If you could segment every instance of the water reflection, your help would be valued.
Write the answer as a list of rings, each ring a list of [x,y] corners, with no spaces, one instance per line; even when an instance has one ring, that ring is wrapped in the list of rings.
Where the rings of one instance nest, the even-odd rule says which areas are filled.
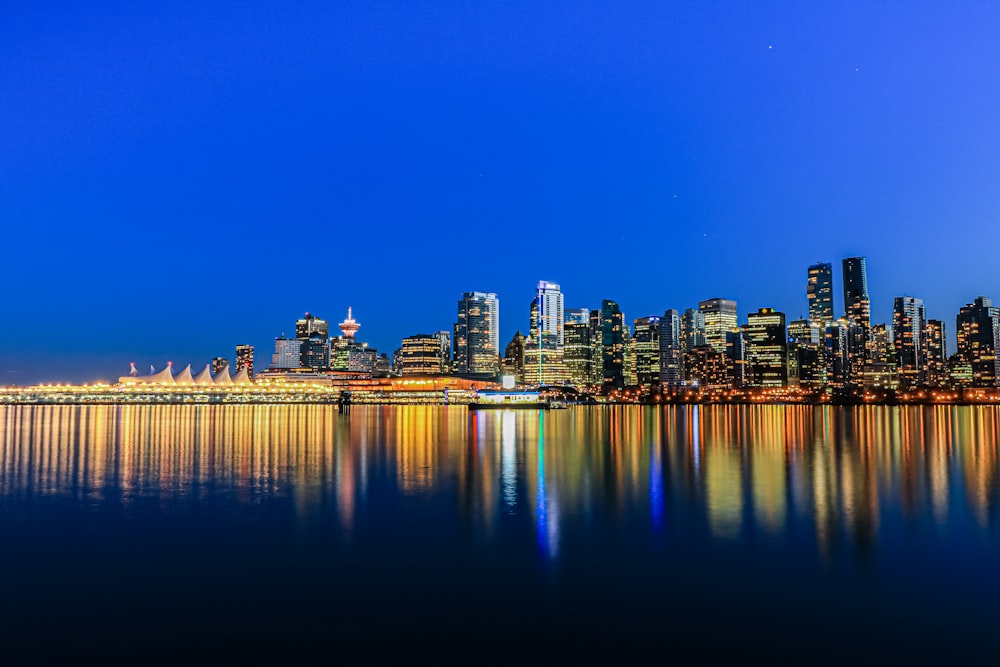
[[[94,508],[154,499],[166,513],[220,497],[247,504],[288,497],[300,517],[323,514],[349,537],[377,495],[399,506],[424,507],[436,522],[457,521],[485,539],[498,539],[503,518],[531,526],[540,555],[553,560],[567,552],[566,534],[584,532],[595,519],[631,526],[655,535],[680,522],[720,544],[751,538],[779,543],[807,533],[821,556],[847,544],[863,555],[878,549],[883,526],[972,526],[992,534],[997,527],[999,410],[987,407],[840,408],[795,406],[685,407],[597,407],[548,412],[469,413],[462,407],[355,407],[347,417],[326,406],[276,406],[9,406],[0,410],[0,501],[9,508],[44,496],[68,498]]]

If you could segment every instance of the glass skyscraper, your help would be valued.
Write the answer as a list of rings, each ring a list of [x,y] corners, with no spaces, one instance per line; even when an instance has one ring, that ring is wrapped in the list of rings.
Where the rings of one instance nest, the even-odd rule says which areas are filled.
[[[495,293],[473,292],[466,292],[458,302],[458,310],[453,339],[455,372],[460,374],[496,376],[499,369],[499,302]]]
[[[849,323],[870,327],[870,298],[868,289],[866,257],[853,257],[842,259],[843,284],[845,315]]]
[[[807,294],[809,311],[809,321],[822,325],[834,319],[832,265],[828,263],[817,263],[808,268]]]

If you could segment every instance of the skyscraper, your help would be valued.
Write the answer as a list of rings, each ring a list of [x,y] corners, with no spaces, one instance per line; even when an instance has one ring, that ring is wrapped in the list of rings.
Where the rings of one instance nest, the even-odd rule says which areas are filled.
[[[304,317],[296,321],[296,338],[300,340],[304,340],[312,337],[316,337],[325,340],[329,338],[329,326],[327,321],[316,317],[307,311]]]
[[[569,382],[578,387],[586,387],[592,383],[593,348],[589,321],[579,322],[575,318],[572,322],[567,318],[564,328],[564,363],[566,367]],[[589,319],[589,312],[584,309]]]
[[[958,353],[971,368],[971,385],[979,387],[993,387],[1000,386],[1000,308],[994,306],[989,298],[981,296],[975,299],[973,303],[962,307],[956,319]]]
[[[852,257],[842,259],[843,287],[844,293],[845,315],[849,323],[870,327],[870,298],[868,289],[866,257]]]
[[[235,352],[236,366],[237,372],[245,367],[251,380],[254,378],[254,347],[251,345],[242,344],[236,346]]]
[[[281,369],[285,370],[299,368],[301,361],[301,346],[303,341],[299,339],[288,339],[283,335],[275,338],[275,347],[270,366],[273,369]]]
[[[945,387],[948,383],[946,337],[945,324],[939,320],[927,320],[923,337],[924,355],[926,366],[926,383],[933,387]]]
[[[458,302],[458,311],[453,337],[455,372],[461,374],[484,375],[495,376],[499,369],[499,304],[496,293],[466,292]]]
[[[619,390],[625,387],[624,362],[624,316],[616,302],[609,300],[603,300],[601,310],[603,369],[603,387],[606,392],[617,389]]]
[[[638,386],[647,390],[660,385],[660,362],[661,320],[660,316],[652,315],[634,320],[634,337],[636,378]]]
[[[788,360],[785,315],[770,308],[760,308],[758,312],[749,314],[747,324],[744,330],[747,338],[747,363],[749,370],[749,378],[751,386],[768,387],[783,387],[788,385]]]
[[[442,348],[441,341],[437,335],[423,334],[419,334],[402,338],[400,375],[435,375],[442,373]]]
[[[718,352],[725,353],[726,349],[726,333],[738,328],[737,307],[737,301],[719,298],[715,298],[699,302],[699,310],[704,319],[705,342]]]
[[[832,283],[832,265],[828,263],[818,263],[808,267],[807,297],[809,310],[809,320],[820,325],[824,325],[834,319]]]
[[[537,292],[539,327],[540,332],[554,336],[559,347],[564,346],[564,298],[558,284],[542,280],[537,284]]]
[[[590,327],[591,354],[591,374],[590,385],[593,387],[602,387],[604,380],[603,349],[603,317],[602,310],[598,309],[594,309],[590,311],[589,329]]]
[[[451,353],[451,333],[445,330],[442,330],[433,335],[438,339],[441,349],[441,367],[439,372],[443,374],[447,374],[452,372]]]
[[[503,373],[514,376],[517,383],[521,384],[525,382],[525,345],[526,337],[518,330],[511,341],[506,345],[504,354],[503,365]]]
[[[923,338],[926,327],[925,307],[921,299],[910,297],[898,297],[894,299],[893,322],[898,376],[900,387],[909,388],[923,384],[926,380],[926,370],[925,347]]]
[[[660,385],[666,387],[676,387],[682,385],[684,380],[683,351],[681,323],[681,315],[677,309],[667,309],[661,319],[660,332]]]

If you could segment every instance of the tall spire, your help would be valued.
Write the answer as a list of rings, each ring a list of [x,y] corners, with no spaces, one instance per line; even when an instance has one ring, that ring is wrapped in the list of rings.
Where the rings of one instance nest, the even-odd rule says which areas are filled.
[[[344,321],[339,324],[339,326],[346,338],[353,338],[360,327],[360,324],[355,321],[352,316],[352,308],[349,306],[347,317]]]

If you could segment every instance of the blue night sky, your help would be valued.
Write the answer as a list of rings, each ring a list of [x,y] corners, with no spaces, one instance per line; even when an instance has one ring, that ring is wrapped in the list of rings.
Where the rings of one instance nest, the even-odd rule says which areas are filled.
[[[200,366],[244,341],[257,346],[258,367],[267,365],[275,338],[307,310],[337,323],[353,305],[362,338],[390,354],[404,335],[451,328],[461,291],[496,291],[500,298],[502,344],[527,324],[529,303],[539,278],[562,283],[567,307],[598,307],[602,298],[617,299],[629,320],[716,296],[738,299],[741,314],[770,305],[794,318],[806,312],[805,271],[815,260],[835,263],[835,308],[842,313],[839,262],[844,255],[867,255],[875,321],[888,319],[894,295],[918,295],[953,334],[956,310],[981,293],[1000,301],[996,246],[1000,236],[1000,6],[985,3],[759,2],[618,3],[562,2],[158,3],[106,3],[85,7],[6,2],[0,12],[0,208],[4,292],[0,308],[0,384],[113,378],[128,371],[128,362]]]

